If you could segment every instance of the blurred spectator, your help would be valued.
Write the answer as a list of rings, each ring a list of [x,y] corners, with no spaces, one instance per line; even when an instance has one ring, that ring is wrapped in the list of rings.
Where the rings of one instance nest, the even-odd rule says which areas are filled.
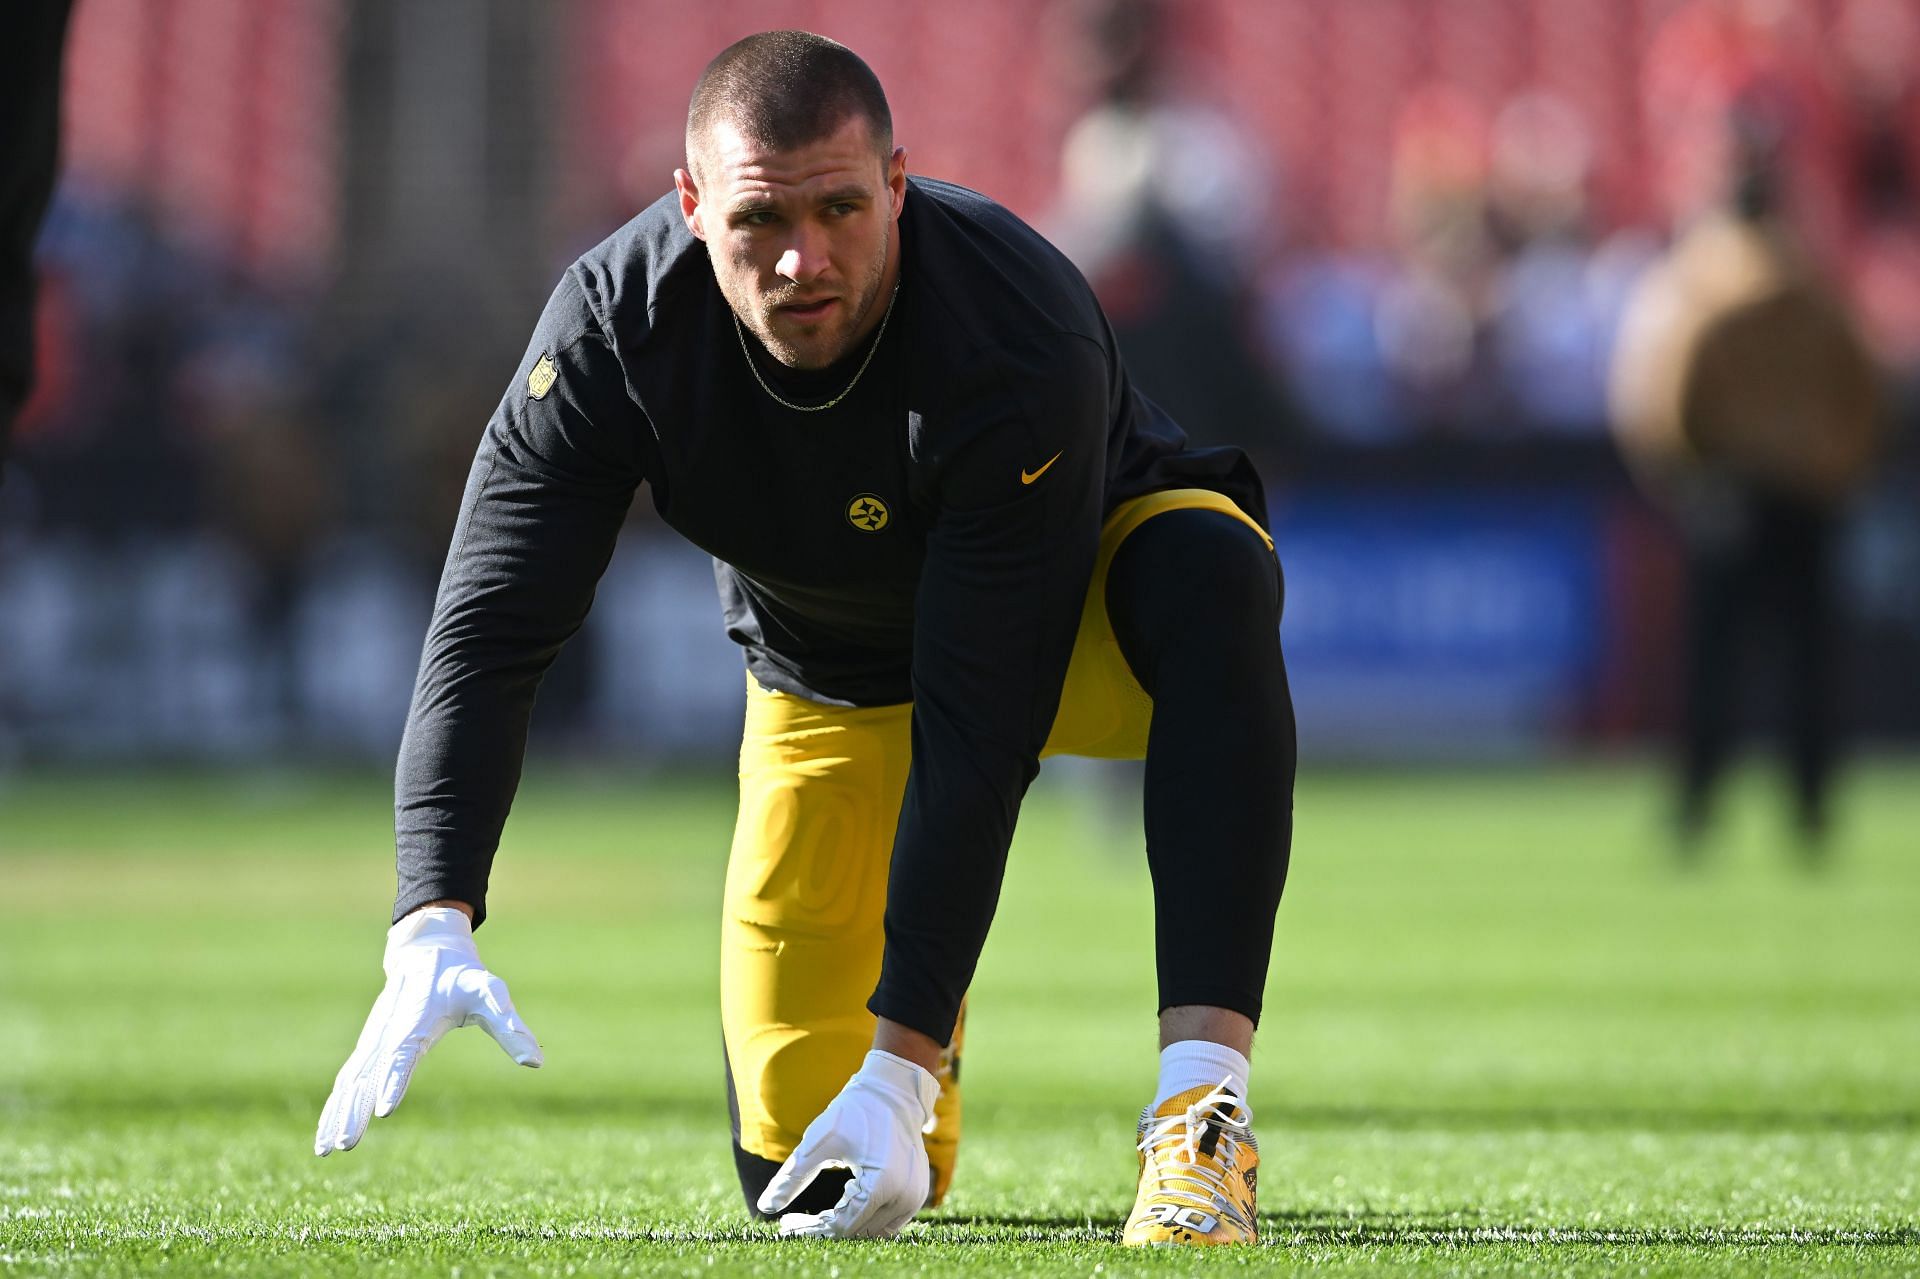
[[[211,521],[222,542],[249,564],[246,618],[250,638],[264,658],[263,693],[269,715],[282,724],[297,723],[304,713],[295,661],[295,623],[318,553],[338,521],[338,467],[327,438],[308,417],[300,397],[301,382],[284,346],[269,337],[275,326],[248,307],[232,320],[248,327],[223,333],[183,371],[183,394],[207,463]]]
[[[63,188],[48,218],[40,257],[49,288],[62,302],[46,334],[49,361],[64,370],[57,387],[61,395],[38,400],[21,455],[22,479],[40,494],[41,519],[53,528],[80,529],[102,539],[195,527],[205,512],[202,460],[191,423],[182,416],[179,377],[204,332],[223,273],[162,235],[149,209],[137,198],[72,182]]]
[[[1095,103],[1071,128],[1064,143],[1059,204],[1049,234],[1089,277],[1112,324],[1136,388],[1167,409],[1197,444],[1273,445],[1288,434],[1289,410],[1251,338],[1252,300],[1246,288],[1273,234],[1271,174],[1258,146],[1220,110],[1170,92],[1168,13],[1160,0],[1095,0],[1078,11],[1073,63],[1087,75]]]
[[[1832,270],[1842,254],[1845,220],[1841,121],[1822,61],[1823,46],[1806,7],[1787,0],[1690,0],[1659,27],[1642,70],[1643,119],[1654,152],[1660,210],[1674,227],[1721,208],[1744,162],[1734,120],[1767,131],[1776,140],[1773,158],[1781,216],[1823,269]]]
[[[1653,251],[1647,237],[1627,231],[1596,247],[1590,198],[1595,147],[1585,121],[1566,100],[1544,89],[1515,95],[1493,122],[1488,182],[1490,231],[1505,258],[1489,299],[1494,366],[1504,392],[1505,412],[1526,425],[1564,433],[1598,432],[1606,421],[1605,389],[1607,361],[1626,293]]]
[[[1297,250],[1268,287],[1267,338],[1280,350],[1314,426],[1339,438],[1376,444],[1427,436],[1515,437],[1542,431],[1581,436],[1604,430],[1606,369],[1624,297],[1653,252],[1648,235],[1630,228],[1598,243],[1591,198],[1595,146],[1584,118],[1565,98],[1540,87],[1515,94],[1489,120],[1472,95],[1449,83],[1429,83],[1404,97],[1396,121],[1388,177],[1388,254],[1318,248]]]
[[[1299,252],[1270,275],[1262,307],[1263,336],[1287,372],[1287,378],[1311,427],[1321,436],[1353,444],[1382,445],[1402,438],[1406,426],[1386,371],[1386,358],[1376,317],[1387,276],[1386,265],[1364,254],[1326,249]]]
[[[1401,110],[1393,143],[1388,214],[1400,265],[1380,299],[1377,322],[1389,373],[1402,392],[1399,413],[1420,431],[1448,430],[1493,419],[1493,383],[1481,337],[1499,262],[1489,216],[1487,132],[1484,116],[1469,96],[1446,84],[1430,84],[1408,97]]]
[[[1821,845],[1835,748],[1837,625],[1833,558],[1837,515],[1862,483],[1876,447],[1876,372],[1848,314],[1788,225],[1782,188],[1794,172],[1777,113],[1735,101],[1725,124],[1730,141],[1722,212],[1698,212],[1665,261],[1650,273],[1633,300],[1615,367],[1615,408],[1623,445],[1652,490],[1672,503],[1689,560],[1680,822],[1684,850],[1695,850],[1708,822],[1712,794],[1734,741],[1741,692],[1777,688],[1785,707],[1800,830],[1810,853]],[[1746,679],[1744,661],[1772,657],[1759,678]],[[1776,651],[1749,651],[1761,637],[1779,643]]]
[[[1854,0],[1845,9],[1839,31],[1840,87],[1847,110],[1845,160],[1848,165],[1854,215],[1850,270],[1851,289],[1865,333],[1883,363],[1913,380],[1920,369],[1920,11],[1905,0]]]

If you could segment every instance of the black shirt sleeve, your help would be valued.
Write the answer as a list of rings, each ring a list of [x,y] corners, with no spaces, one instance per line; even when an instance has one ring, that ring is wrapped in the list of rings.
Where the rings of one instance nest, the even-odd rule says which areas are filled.
[[[988,416],[979,431],[940,467],[939,502],[914,610],[912,760],[892,856],[882,973],[869,1009],[944,1042],[949,1039],[996,906],[1015,818],[1054,719],[1097,549],[1103,509],[1109,375],[1103,350],[1089,340],[1064,334],[1040,368],[981,398]]]
[[[550,300],[514,381],[489,423],[472,468],[427,636],[396,770],[396,834],[398,885],[394,919],[436,898],[466,901],[481,923],[491,862],[520,777],[530,714],[539,682],[563,644],[582,625],[642,472],[638,445],[642,423],[616,354],[575,270],[569,272]]]
[[[0,467],[4,466],[13,418],[27,400],[33,376],[35,299],[34,246],[56,176],[59,136],[62,54],[71,0],[20,0],[8,7],[5,39],[0,40]]]

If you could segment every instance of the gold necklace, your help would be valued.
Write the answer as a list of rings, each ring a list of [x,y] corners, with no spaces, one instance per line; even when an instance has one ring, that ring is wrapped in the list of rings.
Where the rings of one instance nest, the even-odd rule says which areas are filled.
[[[764,379],[751,355],[744,330],[736,313],[733,318],[743,355],[751,372],[763,391],[779,405],[792,411],[807,413],[820,412],[834,407],[851,393],[866,370],[879,346],[898,295],[899,283],[896,282],[880,324],[865,358],[845,388],[837,395],[821,404],[809,406],[794,403],[783,398]]]

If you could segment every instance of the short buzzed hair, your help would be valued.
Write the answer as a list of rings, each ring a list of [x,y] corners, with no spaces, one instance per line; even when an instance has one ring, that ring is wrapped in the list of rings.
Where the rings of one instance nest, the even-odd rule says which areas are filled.
[[[734,124],[753,143],[784,151],[815,142],[836,131],[849,117],[866,117],[883,161],[893,153],[891,112],[877,76],[860,57],[836,41],[807,32],[782,29],[749,36],[726,48],[707,65],[692,93],[685,140],[689,162],[697,167],[699,155],[714,126],[724,121]]]

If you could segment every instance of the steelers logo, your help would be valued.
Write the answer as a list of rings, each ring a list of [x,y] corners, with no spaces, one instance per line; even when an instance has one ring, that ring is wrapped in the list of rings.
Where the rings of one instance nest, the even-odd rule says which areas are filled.
[[[846,510],[847,520],[856,528],[866,532],[875,533],[883,530],[890,521],[889,509],[883,500],[869,492],[855,496],[849,503]]]

